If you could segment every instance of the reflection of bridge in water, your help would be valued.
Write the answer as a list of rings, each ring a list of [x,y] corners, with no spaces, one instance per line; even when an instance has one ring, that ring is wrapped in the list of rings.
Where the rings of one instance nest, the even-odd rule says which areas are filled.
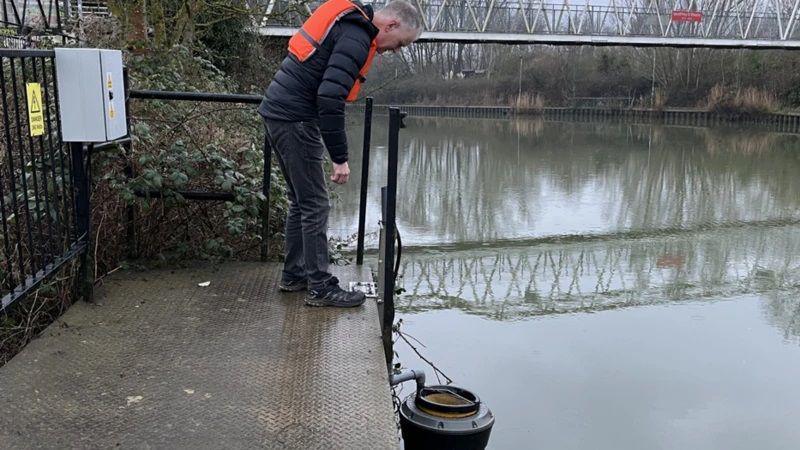
[[[407,252],[400,273],[403,279],[398,283],[405,291],[398,302],[398,308],[405,313],[436,309],[457,309],[502,320],[510,320],[539,315],[608,309],[692,299],[727,296],[745,293],[796,290],[800,283],[800,228],[796,222],[769,222],[703,231],[652,233],[638,236],[634,233],[581,242],[562,243],[555,239],[544,238],[527,247],[490,247],[462,250]],[[781,308],[795,310],[783,302]]]

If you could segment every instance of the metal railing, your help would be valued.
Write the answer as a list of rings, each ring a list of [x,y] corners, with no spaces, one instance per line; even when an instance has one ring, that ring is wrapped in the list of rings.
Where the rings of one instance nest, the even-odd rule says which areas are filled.
[[[395,310],[394,299],[398,262],[395,250],[394,242],[399,241],[396,226],[397,182],[399,144],[399,130],[402,126],[403,113],[397,107],[389,107],[389,136],[388,145],[387,184],[382,190],[382,222],[385,242],[389,243],[383,247],[383,253],[378,257],[383,262],[381,275],[382,318],[384,339],[390,339]],[[363,265],[365,231],[373,107],[373,98],[366,97],[364,109],[364,128],[356,257],[356,264]],[[262,100],[262,96],[250,95],[224,94],[138,90],[129,91],[129,99],[218,102],[252,104],[259,104]],[[265,135],[264,150],[264,176],[262,192],[266,199],[262,217],[262,261],[267,259],[267,238],[269,234],[269,197],[272,149]],[[178,191],[185,199],[218,201],[232,199],[232,194],[225,192]],[[162,195],[160,191],[136,192],[140,197],[158,198]],[[129,169],[129,176],[133,175],[132,169]]]
[[[399,264],[399,257],[400,247],[396,225],[397,185],[399,146],[399,131],[402,126],[402,115],[398,107],[389,107],[389,131],[388,140],[387,183],[382,191],[383,207],[382,214],[384,237],[383,255],[381,257],[383,264],[382,279],[383,320],[382,333],[385,344],[387,364],[391,365],[393,354],[390,347],[395,315],[395,306],[394,301],[396,277]],[[397,254],[395,250],[395,244],[396,240],[398,243]]]
[[[656,2],[649,0],[567,2],[557,3],[527,0],[512,1],[480,0],[463,1],[431,0],[413,2],[422,15],[423,30],[417,42],[439,42],[566,45],[732,48],[773,49],[792,49],[800,47],[800,31],[797,26],[800,3],[783,0],[745,0],[733,2],[727,0]],[[322,0],[253,0],[259,12],[254,18],[259,33],[266,36],[291,36]],[[385,2],[381,0],[371,3],[378,10]]]
[[[58,0],[3,0],[0,6],[0,28],[7,29],[14,28],[17,34],[24,35],[33,33],[42,34],[62,34],[63,9],[69,4]]]
[[[252,104],[259,105],[264,97],[256,95],[226,94],[194,92],[157,91],[151,90],[126,90],[128,97],[125,102],[128,109],[130,99],[227,103]],[[264,162],[262,186],[262,193],[265,198],[264,205],[261,212],[261,228],[262,236],[260,257],[263,262],[269,258],[268,246],[270,210],[271,168],[272,151],[269,141],[265,137],[263,145],[264,151]],[[179,191],[175,192],[187,200],[204,201],[232,201],[236,198],[232,192],[210,191]],[[134,192],[137,197],[150,198],[163,198],[163,193],[158,190],[138,190]],[[134,236],[133,223],[133,210],[129,208],[127,229],[128,236]],[[126,175],[130,178],[136,176],[131,165],[126,168]]]
[[[2,235],[2,257],[0,264],[1,311],[28,295],[63,265],[76,258],[81,258],[77,292],[82,298],[91,299],[93,285],[88,268],[88,250],[91,239],[91,153],[121,146],[131,152],[131,136],[103,144],[64,143],[61,135],[54,51],[36,50],[0,50],[0,92],[3,114],[0,131],[2,146],[0,153],[0,231]],[[389,108],[388,177],[383,193],[382,221],[386,242],[394,244],[397,236],[395,224],[399,130],[402,124],[399,108]],[[127,72],[125,78],[127,97],[124,105],[128,109],[130,100],[194,101],[257,104],[262,101],[262,96],[187,92],[128,90]],[[357,257],[357,264],[363,264],[367,194],[373,99],[367,98],[365,108]],[[386,263],[382,273],[383,321],[389,334],[394,318],[394,298],[396,267],[394,245],[386,245],[380,258]],[[266,199],[262,212],[262,261],[268,258],[269,215],[272,148],[265,137],[262,193]],[[233,199],[231,192],[177,191],[185,200],[224,201]],[[126,213],[128,242],[135,243],[134,212],[132,205]],[[163,198],[163,192],[155,190],[135,191],[138,197]],[[124,171],[129,179],[136,175],[129,161]]]
[[[88,15],[107,16],[111,14],[108,6],[108,2],[99,0],[98,1],[68,0],[69,1],[64,1],[67,12],[70,18],[79,20]]]
[[[386,185],[381,188],[381,213],[382,241],[379,246],[378,265],[378,293],[382,300],[379,307],[384,347],[387,364],[392,364],[392,330],[395,314],[394,299],[401,247],[396,224],[397,185],[399,150],[399,130],[404,126],[402,120],[406,114],[396,107],[388,107],[389,122],[387,154],[387,174]],[[362,265],[364,260],[365,246],[365,228],[370,160],[371,137],[373,113],[373,98],[366,96],[364,104],[364,129],[362,153],[360,195],[356,254],[356,265]],[[395,242],[397,242],[397,251],[395,251]]]
[[[565,102],[570,108],[618,108],[616,109],[632,108],[636,99],[632,97],[568,97]]]
[[[443,0],[413,1],[421,13],[423,21],[423,40],[430,40],[432,33],[471,33],[477,36],[488,33],[581,36],[642,36],[666,38],[679,37],[744,40],[748,39],[785,41],[798,39],[796,15],[800,7],[797,2],[788,3],[778,0],[746,0],[734,2],[713,0],[697,3],[690,0],[677,0],[673,2],[655,2],[648,0],[638,0],[612,3],[600,2],[551,2],[524,0],[506,2],[493,0],[453,1]],[[256,0],[252,3],[265,5],[258,11],[264,15],[254,21],[266,29],[280,27],[298,27],[323,0],[306,1],[292,0]],[[387,2],[381,0],[371,3],[377,9]]]
[[[55,56],[53,51],[1,49],[0,54],[0,100],[2,108],[0,139],[0,215],[2,238],[2,260],[0,264],[1,311],[28,295],[63,265],[76,257],[85,256],[89,238],[89,152],[87,146],[80,144],[65,145],[62,139],[58,109]],[[91,295],[84,290],[80,290],[81,295]]]
[[[369,97],[365,98],[364,115],[364,129],[362,153],[362,163],[360,193],[357,239],[356,262],[357,265],[362,265],[364,256],[365,223],[366,215],[368,180],[370,159],[371,129],[373,110],[373,98]]]

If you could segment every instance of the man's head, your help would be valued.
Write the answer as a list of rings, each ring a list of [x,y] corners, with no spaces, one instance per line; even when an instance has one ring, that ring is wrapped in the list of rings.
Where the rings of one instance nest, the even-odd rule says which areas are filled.
[[[396,51],[403,47],[407,46],[414,42],[421,34],[423,27],[422,17],[418,11],[410,4],[402,0],[396,0],[388,2],[385,7],[375,13],[373,20],[373,24],[379,29],[379,33],[376,38],[377,49],[378,53],[383,53],[387,51]]]

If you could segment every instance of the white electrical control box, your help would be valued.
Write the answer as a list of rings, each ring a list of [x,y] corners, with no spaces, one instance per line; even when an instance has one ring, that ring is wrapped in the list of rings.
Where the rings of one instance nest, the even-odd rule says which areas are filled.
[[[59,108],[63,141],[68,142],[106,142],[123,137],[128,134],[126,119],[122,56],[121,51],[115,50],[76,48],[55,48],[55,55]]]

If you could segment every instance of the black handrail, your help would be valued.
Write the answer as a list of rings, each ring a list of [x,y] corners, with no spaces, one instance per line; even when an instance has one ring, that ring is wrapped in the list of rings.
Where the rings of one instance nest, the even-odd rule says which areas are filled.
[[[125,105],[128,109],[128,99],[181,101],[227,103],[252,104],[260,104],[264,97],[257,95],[209,93],[203,92],[187,92],[144,90],[129,90]],[[262,239],[261,244],[260,259],[265,262],[269,256],[268,238],[270,231],[269,223],[271,178],[271,169],[272,149],[266,137],[263,145],[264,153],[264,170],[262,186],[262,193],[265,198],[265,204],[261,212]],[[234,195],[229,192],[187,191],[176,192],[187,200],[206,201],[230,201],[234,199]],[[153,190],[145,191],[141,190],[134,193],[139,197],[162,198],[163,194],[159,191]],[[128,236],[133,235],[133,220],[128,219]],[[129,178],[134,176],[132,167],[126,167],[126,174]]]
[[[370,159],[370,150],[371,132],[372,116],[373,98],[367,97],[365,101],[364,128],[362,155],[361,179],[358,226],[356,260],[356,265],[363,265],[364,253],[365,223],[366,217],[368,178]]]
[[[236,94],[224,94],[200,92],[157,91],[155,90],[130,90],[130,98],[137,99],[173,100],[192,101],[201,101],[225,103],[260,104],[264,97],[258,95]]]
[[[91,243],[91,207],[90,203],[91,181],[91,176],[89,172],[91,165],[91,152],[86,144],[78,142],[70,144],[72,159],[72,175],[75,193],[75,211],[76,233],[80,242]],[[86,301],[91,301],[93,296],[94,275],[90,269],[90,259],[89,252],[85,251],[80,255],[81,259],[78,275],[78,295]]]
[[[389,113],[388,159],[387,170],[387,185],[385,189],[384,220],[384,242],[383,271],[381,275],[383,279],[383,334],[385,340],[391,337],[395,314],[394,299],[395,284],[394,269],[394,260],[395,256],[394,247],[396,232],[396,214],[399,131],[401,127],[402,119],[400,109],[396,107],[390,107]],[[387,361],[392,360],[387,354]]]
[[[128,90],[129,99],[207,102],[237,103],[246,104],[260,104],[264,97],[258,95],[238,94],[225,94],[201,92],[189,92],[146,90]],[[356,262],[359,266],[363,264],[369,165],[373,98],[367,97],[365,101],[364,131],[361,178]],[[266,204],[265,209],[262,213],[262,229],[265,237],[262,243],[261,259],[265,261],[268,257],[266,237],[269,232],[269,209],[270,199],[269,195],[271,162],[272,151],[269,141],[265,139],[264,145],[265,167],[263,184],[265,188],[263,193],[266,198]],[[192,191],[194,192],[178,192],[186,198],[193,200],[229,200],[229,193]],[[137,196],[160,197],[155,191],[137,192]]]

